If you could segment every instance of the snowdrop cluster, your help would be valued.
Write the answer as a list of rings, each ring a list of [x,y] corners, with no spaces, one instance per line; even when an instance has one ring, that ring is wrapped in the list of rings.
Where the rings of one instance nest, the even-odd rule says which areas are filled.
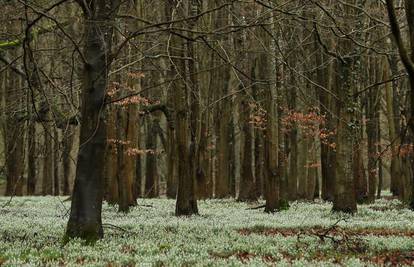
[[[105,237],[93,246],[84,245],[81,240],[74,240],[65,245],[61,243],[68,217],[69,203],[58,197],[17,197],[4,207],[10,198],[0,197],[0,210],[0,265],[7,266],[25,265],[30,266],[55,266],[60,264],[67,266],[183,266],[219,266],[226,265],[237,266],[242,265],[259,266],[277,264],[277,266],[337,266],[339,263],[328,257],[320,259],[315,257],[319,252],[336,253],[332,242],[323,242],[315,235],[264,235],[260,230],[319,227],[329,227],[336,223],[340,227],[346,229],[394,229],[404,231],[414,231],[414,212],[407,209],[397,200],[378,200],[375,204],[359,206],[358,213],[353,216],[331,213],[331,203],[319,201],[313,203],[293,202],[288,210],[273,214],[264,214],[262,209],[253,210],[248,208],[262,203],[249,204],[237,202],[233,199],[199,201],[200,215],[184,218],[175,217],[173,213],[176,201],[165,199],[139,199],[137,206],[128,214],[117,213],[117,207],[104,204],[103,211],[103,218]],[[409,251],[414,249],[414,238],[407,236],[389,236],[365,235],[361,237],[369,249],[368,253],[374,254],[382,251],[393,250]],[[342,260],[341,264],[356,266],[369,266],[374,264],[359,259],[358,255],[346,255]],[[241,234],[240,229],[252,229],[252,234]]]

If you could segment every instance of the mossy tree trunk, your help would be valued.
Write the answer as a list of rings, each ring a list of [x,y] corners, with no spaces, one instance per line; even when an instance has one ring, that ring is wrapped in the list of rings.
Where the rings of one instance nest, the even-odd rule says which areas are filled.
[[[356,203],[353,170],[353,151],[355,135],[354,122],[354,108],[349,78],[349,74],[351,67],[350,63],[345,64],[338,62],[340,74],[337,78],[338,84],[337,90],[336,92],[339,97],[337,115],[338,113],[338,121],[336,141],[336,175],[335,192],[333,204],[333,211],[339,212],[352,213],[356,212],[357,208]]]

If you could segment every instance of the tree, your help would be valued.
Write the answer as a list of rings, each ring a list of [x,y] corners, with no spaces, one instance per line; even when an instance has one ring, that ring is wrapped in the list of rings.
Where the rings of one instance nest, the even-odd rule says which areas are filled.
[[[71,210],[66,232],[66,238],[81,238],[91,242],[102,237],[103,233],[101,214],[103,194],[105,156],[106,136],[105,105],[105,100],[108,81],[109,66],[112,43],[112,37],[115,18],[121,1],[97,0],[87,1],[77,1],[84,13],[85,43],[83,54],[84,61],[82,92],[82,99],[80,141],[80,148],[78,157],[74,190],[72,196]]]
[[[336,61],[337,69],[335,91],[337,97],[336,102],[337,108],[336,113],[338,120],[337,124],[336,145],[336,159],[335,190],[333,202],[333,211],[351,213],[356,212],[357,208],[356,204],[353,168],[353,149],[356,136],[356,128],[355,117],[356,111],[355,102],[353,96],[353,88],[352,73],[354,66],[354,62],[351,54],[353,50],[351,41],[345,38],[340,38],[337,45],[344,57],[337,55]],[[343,26],[347,31],[353,25],[352,16],[352,10],[350,6],[344,4],[344,8],[347,15],[348,21],[343,21]],[[351,4],[352,1],[346,1],[346,4]]]
[[[171,44],[168,48],[171,64],[171,70],[179,79],[173,82],[174,93],[175,129],[175,138],[177,144],[178,166],[178,185],[175,215],[178,216],[198,214],[197,199],[196,201],[194,179],[190,161],[193,161],[189,156],[194,155],[190,150],[196,149],[194,147],[190,148],[189,144],[191,131],[189,122],[190,116],[190,109],[188,105],[189,101],[188,96],[188,87],[185,79],[188,75],[185,58],[186,45],[183,39],[178,36],[171,35]],[[188,7],[184,2],[173,0],[170,7],[172,13],[171,18],[172,20],[177,16],[184,14]]]
[[[262,53],[259,60],[261,77],[264,82],[263,85],[264,98],[265,100],[264,105],[266,126],[264,134],[264,156],[265,184],[264,197],[266,201],[265,208],[265,212],[269,213],[279,211],[281,207],[280,184],[281,179],[280,157],[279,150],[281,136],[279,112],[279,100],[278,87],[279,83],[272,84],[272,73],[279,73],[278,68],[282,67],[277,64],[275,51],[276,45],[276,39],[273,35],[275,31],[273,27],[269,28],[263,27],[263,45],[266,49],[266,52],[271,54]],[[273,19],[270,19],[270,24],[272,25]]]
[[[393,35],[398,48],[399,53],[403,64],[408,74],[410,85],[409,104],[410,102],[410,115],[408,119],[408,127],[410,128],[411,134],[414,134],[414,61],[414,2],[409,0],[404,0],[405,8],[406,18],[409,30],[409,36],[408,40],[409,46],[409,50],[405,47],[404,42],[399,25],[394,5],[393,0],[386,0],[386,4],[390,23],[391,27],[391,31]],[[414,210],[414,182],[411,181],[412,188],[411,189],[411,193],[410,208]],[[414,170],[414,165],[412,165],[412,170]]]

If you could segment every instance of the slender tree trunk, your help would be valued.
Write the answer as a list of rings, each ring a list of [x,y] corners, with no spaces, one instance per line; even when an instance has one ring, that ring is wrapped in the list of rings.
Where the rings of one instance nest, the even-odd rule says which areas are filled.
[[[240,189],[238,197],[238,200],[243,201],[252,201],[256,200],[253,171],[252,166],[252,134],[252,130],[250,122],[250,110],[249,103],[245,101],[241,101],[241,107],[243,107],[241,111],[243,138],[243,151],[241,163],[242,163],[241,168],[240,185],[239,187]]]
[[[217,129],[216,133],[217,137],[217,142],[216,146],[217,152],[217,164],[215,184],[215,197],[220,198],[231,197],[230,182],[230,153],[229,142],[230,144],[229,135],[229,129],[230,113],[226,109],[227,103],[221,103],[220,111],[216,115],[221,117],[216,120],[217,125]]]
[[[279,190],[280,182],[280,176],[278,166],[278,155],[278,113],[276,109],[276,100],[274,92],[269,85],[266,95],[266,99],[267,123],[265,134],[266,134],[265,143],[265,159],[264,157],[266,174],[265,193],[265,197],[266,203],[265,208],[265,212],[274,212],[280,210],[280,194]]]
[[[312,143],[310,145],[308,153],[309,154],[308,167],[307,165],[308,171],[307,184],[307,188],[306,193],[307,191],[306,199],[311,201],[313,200],[315,196],[315,192],[317,181],[317,167],[315,167],[317,160],[316,150],[315,139],[313,136],[311,139]]]
[[[177,149],[175,139],[175,130],[170,127],[167,130],[168,144],[167,159],[168,157],[167,168],[167,197],[170,198],[176,198],[177,190],[178,179],[177,166],[178,165],[177,160]]]
[[[43,168],[42,191],[42,195],[53,195],[54,184],[53,173],[53,137],[52,126],[50,122],[52,119],[50,112],[47,112],[47,122],[43,123],[44,144],[43,161]]]
[[[156,130],[157,125],[156,118],[151,121],[147,121],[147,130],[146,134],[147,136],[146,145],[146,149],[152,151],[146,154],[146,159],[145,192],[144,196],[150,198],[158,197],[159,193],[159,176],[157,166],[157,155],[154,153],[157,149],[157,128]]]
[[[398,117],[395,116],[400,112],[396,112],[395,109],[399,110],[397,100],[394,99],[397,93],[398,89],[398,85],[394,82],[393,84],[389,83],[385,84],[386,116],[387,114],[388,128],[388,133],[391,143],[392,141],[391,150],[391,164],[390,168],[391,184],[391,191],[395,197],[396,196],[403,200],[404,184],[404,179],[403,174],[401,168],[401,161],[399,153],[399,149],[401,142],[399,133],[396,129],[400,127],[395,124],[399,123]],[[391,78],[389,67],[392,69],[392,65],[390,61],[390,67],[387,63],[383,68],[384,72],[383,79],[387,80]]]
[[[108,203],[113,204],[119,203],[119,194],[117,172],[118,174],[118,164],[117,155],[118,151],[116,142],[117,136],[115,123],[116,121],[116,107],[108,107],[107,124],[107,141],[105,156],[106,156],[105,161],[105,199]]]
[[[379,199],[381,198],[381,194],[383,186],[383,162],[381,156],[378,160],[378,182],[377,193],[376,198]],[[381,140],[381,135],[380,118],[380,114],[378,114],[377,119],[377,129],[378,133],[379,141]],[[381,150],[381,146],[379,145],[380,150]]]
[[[62,158],[63,178],[63,195],[70,195],[71,193],[72,178],[73,172],[73,161],[76,160],[72,158],[72,151],[76,136],[76,130],[71,127],[67,130],[67,131],[63,138]]]
[[[320,125],[320,130],[324,135],[320,137],[321,149],[321,196],[323,200],[331,201],[333,200],[335,180],[335,153],[331,146],[333,139],[332,133],[334,129],[334,120],[331,114],[332,106],[333,108],[331,97],[326,91],[317,88],[319,102],[319,106],[321,114],[325,119],[324,123]],[[332,72],[333,64],[331,63],[327,63],[322,53],[322,49],[316,41],[315,43],[318,47],[318,52],[316,55],[316,62],[319,67],[328,64],[328,66],[324,68],[321,67],[317,69],[316,78],[319,84],[325,87],[328,91],[332,91]]]
[[[31,121],[28,124],[28,167],[27,188],[27,195],[34,195],[36,190],[36,186],[37,176],[36,172],[37,160],[36,151],[37,153],[36,134],[36,126],[35,122]]]
[[[262,197],[263,193],[263,188],[264,172],[263,168],[264,146],[263,142],[264,144],[263,130],[261,129],[255,129],[255,133],[254,148],[255,153],[254,158],[255,162],[254,166],[255,166],[254,172],[255,180],[255,184],[256,198]]]
[[[414,16],[414,2],[406,0],[405,3],[405,10],[407,22],[409,30],[409,50],[407,50],[403,41],[399,23],[398,22],[393,0],[386,0],[386,5],[391,26],[391,31],[395,38],[401,59],[404,66],[408,74],[410,86],[410,93],[408,97],[410,106],[410,115],[408,119],[408,125],[412,135],[414,132],[414,62]],[[409,192],[405,193],[404,191],[404,197],[407,196],[407,200],[409,200],[411,209],[414,210],[414,184],[412,172],[414,172],[414,161],[411,160],[411,166],[410,177],[409,181],[406,181],[406,184],[410,183],[410,187]],[[406,195],[410,195],[409,197]]]
[[[289,132],[289,175],[288,180],[289,200],[296,200],[298,197],[298,143],[299,145],[298,136],[298,132],[296,123],[293,124]],[[289,91],[288,104],[289,110],[292,112],[296,112],[296,88],[292,87]],[[294,81],[293,75],[295,74],[291,73],[291,81]]]
[[[368,93],[367,121],[367,127],[366,127],[368,143],[368,201],[371,203],[375,201],[376,192],[377,188],[378,164],[377,156],[378,150],[378,125],[375,125],[378,121],[376,117],[378,114],[378,103],[377,94],[378,88],[371,88]],[[375,73],[376,63],[371,64],[371,76],[375,77]]]
[[[137,142],[137,134],[136,130],[137,122],[137,108],[135,104],[131,104],[122,111],[121,118],[117,121],[123,126],[122,129],[123,133],[120,135],[126,143],[122,148],[118,150],[118,179],[119,201],[119,212],[128,212],[130,207],[135,206],[136,203],[134,195],[135,167],[135,156],[130,149],[134,149]]]
[[[309,141],[307,136],[302,132],[300,134],[300,140],[298,154],[297,166],[298,172],[297,170],[298,176],[298,190],[297,195],[298,199],[307,199],[308,179],[308,159]]]
[[[210,197],[212,192],[212,184],[211,175],[209,175],[210,162],[208,148],[207,150],[208,140],[208,130],[206,121],[202,118],[201,127],[200,139],[198,155],[199,167],[196,173],[196,181],[197,195],[198,199],[205,199]]]
[[[215,188],[214,192],[216,198],[223,198],[231,196],[231,154],[231,150],[230,145],[232,145],[230,140],[231,134],[231,119],[232,115],[229,103],[229,99],[220,99],[229,93],[229,82],[231,77],[229,65],[223,65],[222,59],[213,51],[211,51],[211,61],[215,65],[215,69],[211,71],[210,82],[210,88],[214,89],[217,102],[216,106],[214,123],[216,124],[216,157]],[[213,22],[215,28],[219,28],[228,26],[228,17],[225,10],[223,8],[217,12],[217,16]],[[220,0],[211,1],[214,7],[221,5],[226,1]],[[227,41],[226,37],[220,37],[217,41],[223,44]]]
[[[53,183],[54,187],[53,192],[55,196],[59,196],[61,191],[60,188],[61,181],[60,176],[60,163],[61,161],[60,150],[61,152],[60,145],[59,130],[55,127],[54,126],[53,135]]]

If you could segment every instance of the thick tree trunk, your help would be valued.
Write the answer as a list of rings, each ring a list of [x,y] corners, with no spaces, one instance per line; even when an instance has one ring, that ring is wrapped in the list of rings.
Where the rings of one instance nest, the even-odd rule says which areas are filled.
[[[337,62],[339,65],[340,77],[337,77],[338,81],[338,85],[336,93],[339,97],[338,110],[338,123],[336,141],[336,175],[335,194],[333,204],[333,211],[349,213],[354,213],[357,209],[354,189],[353,166],[353,156],[354,138],[355,131],[352,127],[353,119],[353,109],[349,76],[351,66],[350,62],[346,64]]]
[[[173,56],[171,60],[171,66],[172,70],[180,79],[173,82],[174,94],[175,124],[175,140],[177,144],[178,168],[178,184],[175,216],[183,216],[198,214],[197,202],[195,192],[195,180],[192,174],[192,167],[190,161],[192,161],[191,155],[195,155],[192,150],[195,147],[189,147],[190,135],[190,128],[189,117],[188,94],[188,89],[186,85],[185,78],[187,74],[186,62],[184,60],[186,47],[182,39],[176,36],[171,36],[171,45],[169,48],[169,54]],[[187,10],[188,6],[184,3],[177,0],[171,2],[170,10],[175,14],[182,14],[183,10]],[[176,18],[172,15],[172,19]]]
[[[4,133],[5,143],[5,150],[6,154],[5,161],[6,189],[5,196],[19,196],[23,195],[23,189],[24,181],[23,177],[24,165],[24,125],[15,118],[12,112],[8,112],[6,118],[6,125]],[[14,89],[19,87],[18,77],[9,77],[6,74],[4,81],[4,88],[6,88],[5,103],[7,107],[14,107],[18,109],[20,105],[20,101],[18,95],[16,95],[17,90]],[[6,84],[7,78],[9,78],[10,84]]]
[[[89,11],[85,16],[85,43],[84,56],[86,61],[83,73],[83,90],[81,115],[80,146],[78,158],[74,190],[72,196],[71,210],[66,232],[66,238],[81,238],[91,242],[103,236],[103,232],[101,215],[103,194],[106,136],[105,107],[105,99],[108,80],[109,65],[108,65],[114,21],[119,5],[119,1],[97,0],[91,2],[83,9]],[[78,2],[82,5],[86,5],[86,2]]]

